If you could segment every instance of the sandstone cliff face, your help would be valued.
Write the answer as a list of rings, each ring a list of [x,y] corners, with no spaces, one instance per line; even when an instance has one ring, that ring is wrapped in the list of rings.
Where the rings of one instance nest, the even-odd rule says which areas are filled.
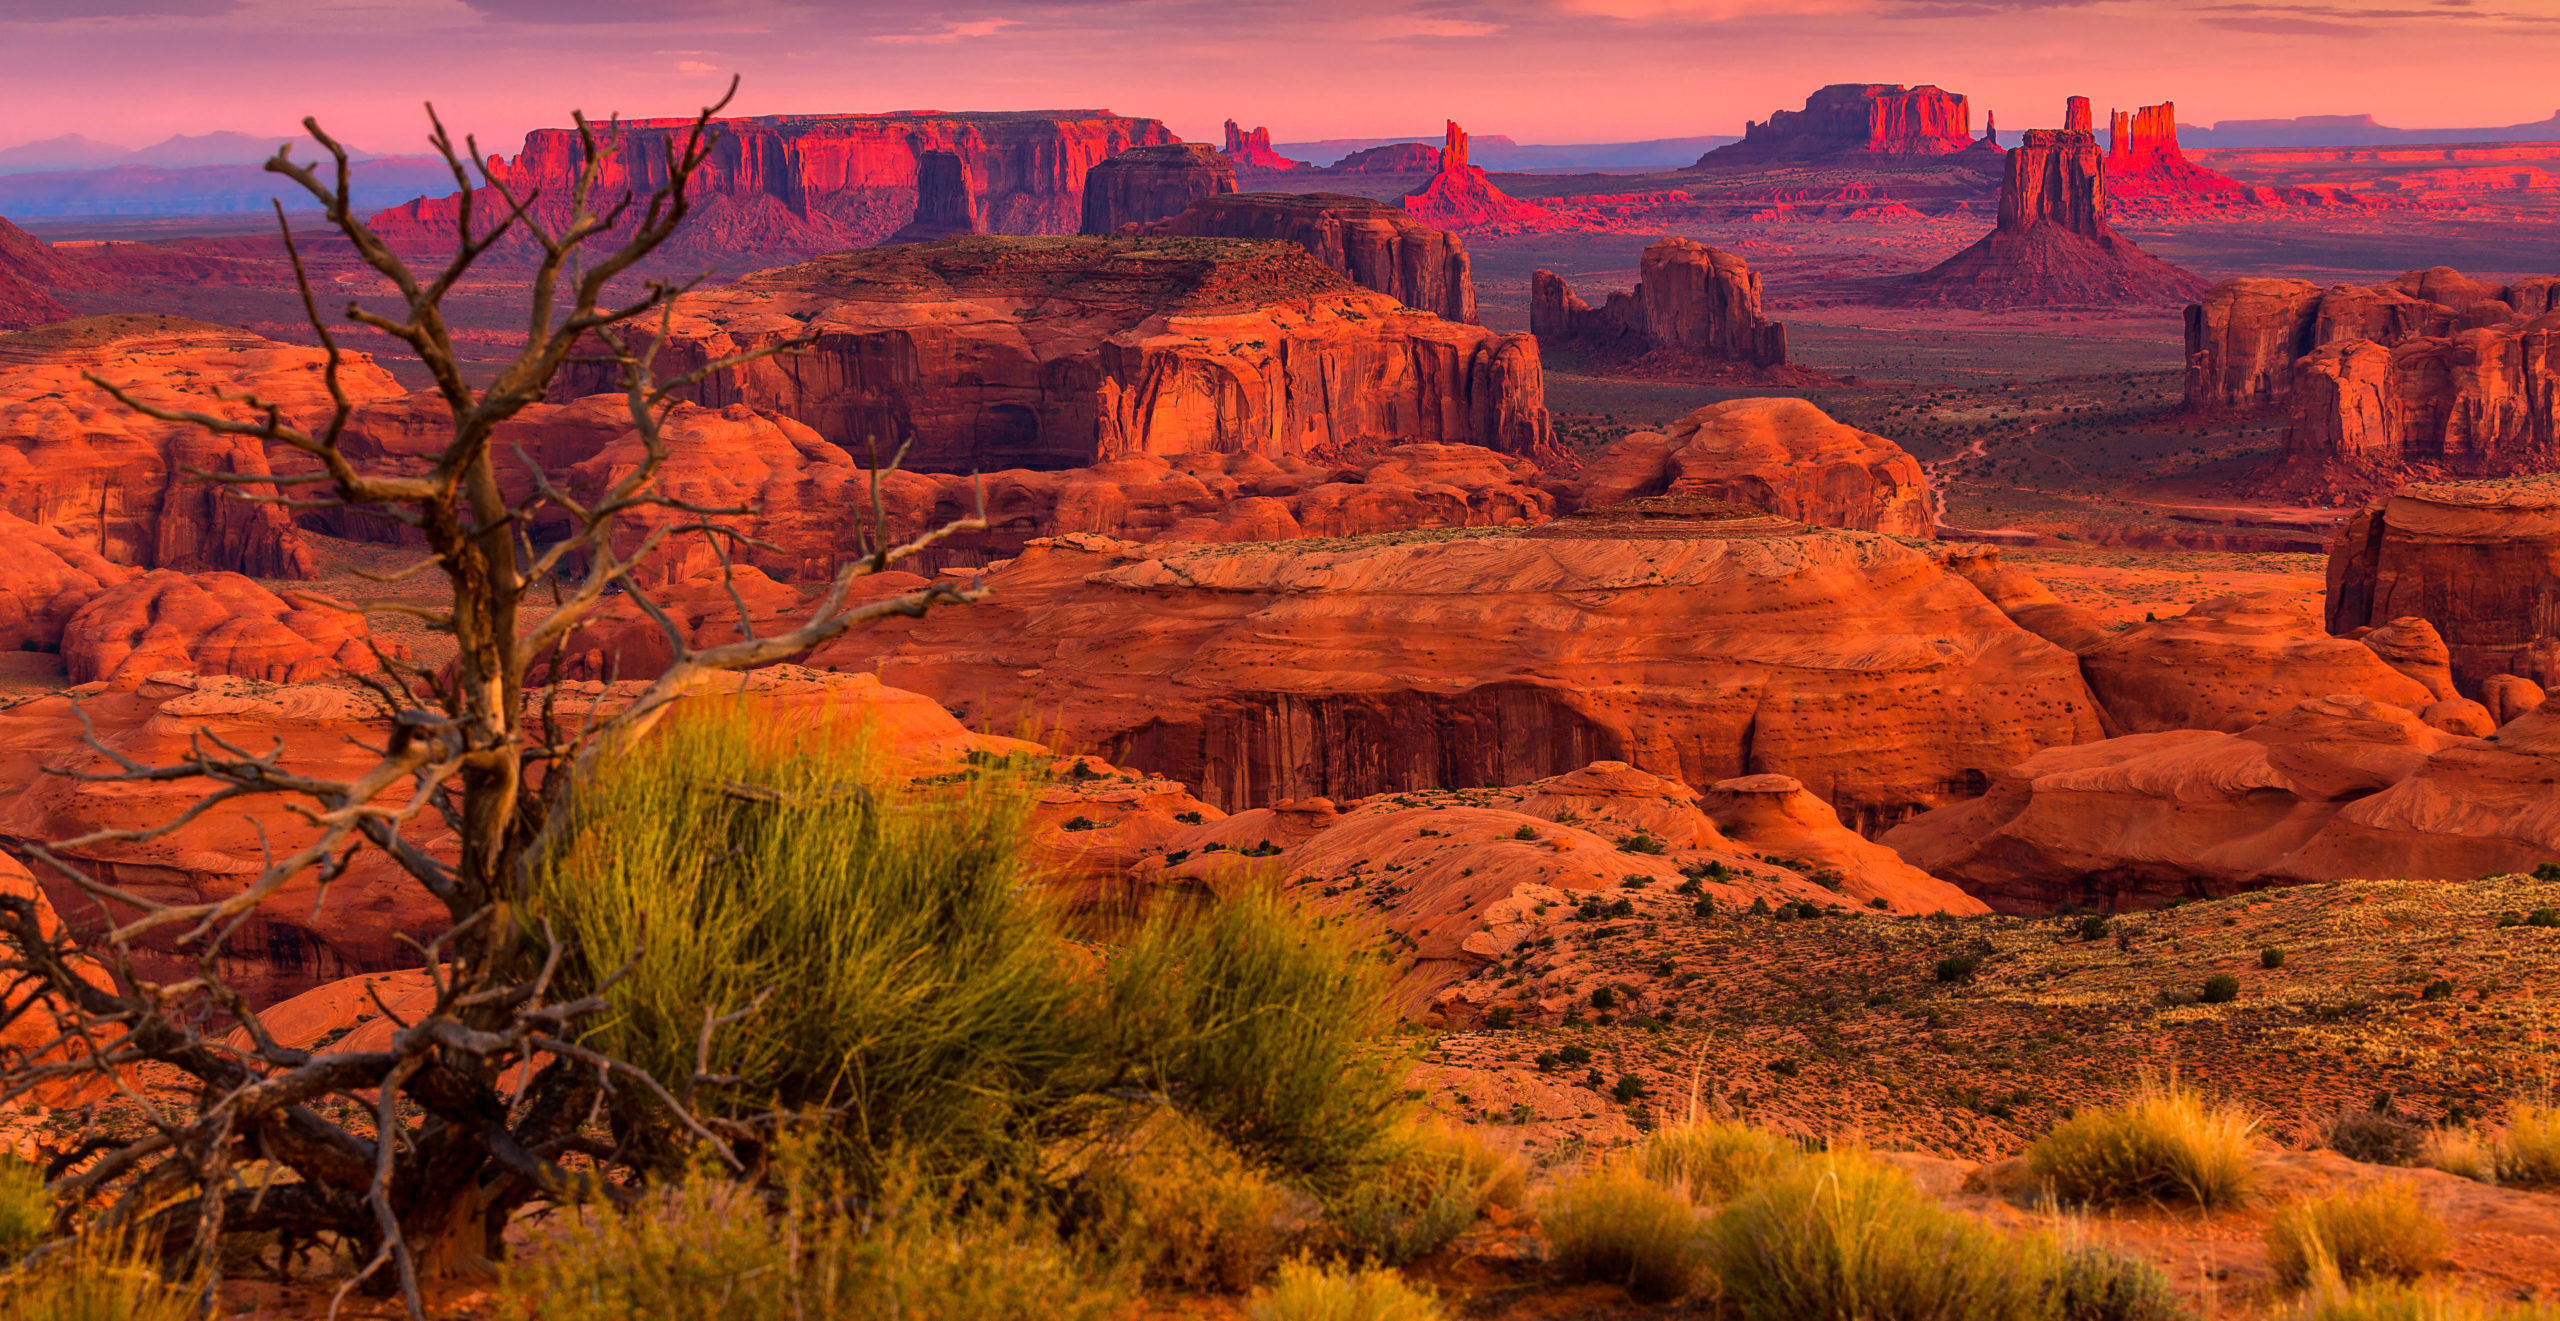
[[[2008,152],[1997,228],[1984,238],[1930,271],[1888,282],[1883,300],[1904,305],[1992,308],[2088,306],[2117,307],[2182,302],[2203,292],[2204,282],[2142,250],[2110,229],[2106,173],[2094,137],[2072,131],[2028,130],[2017,149]]]
[[[1743,141],[1714,149],[1701,163],[1718,158],[1816,158],[1856,152],[1931,155],[1959,153],[1973,147],[1967,98],[1929,85],[1836,84],[1812,92],[1801,111],[1775,110],[1767,121],[1747,123]]]
[[[696,185],[695,212],[662,253],[669,256],[732,258],[739,252],[816,253],[880,242],[918,217],[919,183],[927,152],[945,152],[958,160],[971,187],[976,223],[988,233],[1070,234],[1080,222],[1085,175],[1092,167],[1135,146],[1177,141],[1159,121],[1092,111],[776,116],[719,121],[721,137]],[[545,195],[537,209],[548,219],[561,219],[581,155],[575,130],[543,129],[528,134],[520,154],[491,164],[520,196],[537,188]],[[648,192],[664,183],[667,146],[681,141],[690,120],[625,120],[611,142],[617,154],[598,195]],[[450,244],[457,198],[427,198],[379,213],[369,223],[396,246]]]
[[[2072,657],[2015,625],[1971,586],[1920,551],[1878,535],[1816,530],[1760,536],[1648,535],[1647,529],[1561,520],[1524,534],[1439,535],[1345,545],[1292,543],[1161,549],[1071,537],[1033,545],[989,575],[988,603],[838,640],[810,662],[866,671],[956,705],[979,727],[1006,728],[1028,713],[1117,762],[1187,781],[1201,797],[1230,807],[1428,787],[1520,783],[1610,758],[1689,784],[1771,772],[1795,777],[1854,827],[1873,828],[1965,795],[2034,750],[2096,737],[2099,719]]]
[[[1335,193],[1292,194],[1253,193],[1199,198],[1179,213],[1145,227],[1144,233],[1198,237],[1284,239],[1295,243],[1354,283],[1452,321],[1473,323],[1477,316],[1470,260],[1458,236],[1422,223],[1403,210],[1375,199]]]
[[[1758,367],[1784,366],[1787,359],[1786,326],[1761,316],[1761,280],[1742,258],[1688,239],[1672,237],[1649,246],[1642,255],[1638,288],[1613,294],[1596,310],[1573,293],[1562,279],[1543,269],[1532,276],[1531,331],[1543,341],[1574,342],[1593,348],[1639,353],[1663,350]]]
[[[2462,330],[2526,323],[2554,310],[2560,278],[2545,277],[2506,285],[2471,280],[2447,266],[2411,271],[2378,286],[2318,286],[2302,280],[2245,278],[2218,283],[2186,311],[2186,403],[2195,408],[2255,407],[2288,400],[2295,384],[2294,364],[2320,348],[2351,340],[2365,340],[2389,349],[2422,338],[2446,338]]]
[[[2479,696],[2489,678],[2513,674],[2546,689],[2560,688],[2560,478],[2543,476],[2489,481],[2414,484],[2356,515],[2341,530],[2328,562],[2327,625],[2330,632],[2351,635],[2407,616],[2423,619],[2442,634],[2452,670],[2464,695]]]
[[[2527,870],[2560,854],[2560,721],[2541,707],[2516,718],[2489,741],[2445,733],[2404,708],[2357,695],[2310,699],[2238,734],[2190,730],[2132,735],[2040,753],[1995,776],[1986,796],[1919,816],[1886,834],[1883,841],[1908,861],[2007,912],[2154,907],[2174,899],[2223,895],[2267,885],[2382,876],[2458,881],[2489,873]]]
[[[248,417],[246,412],[213,396],[249,390],[279,405],[287,418],[309,426],[325,421],[329,408],[318,350],[283,344],[242,331],[171,317],[111,315],[0,336],[0,509],[53,531],[117,564],[182,569],[221,568],[270,577],[311,577],[313,563],[286,510],[242,500],[184,474],[187,469],[266,476],[269,457],[255,441],[211,436],[192,426],[158,422],[131,411],[81,376],[93,371],[153,404]],[[387,373],[357,354],[341,374],[350,395],[359,400],[386,399],[402,393]],[[229,489],[249,494],[274,494],[274,487],[253,484]]]
[[[1579,502],[1590,507],[1653,495],[1696,496],[1769,510],[1808,524],[1920,537],[1934,535],[1937,504],[1918,461],[1890,440],[1837,423],[1808,401],[1788,398],[1734,400],[1697,409],[1661,432],[1634,432],[1616,442],[1584,469]]]
[[[813,353],[718,372],[691,393],[707,407],[744,403],[799,420],[852,454],[913,438],[912,467],[944,471],[1079,467],[1117,457],[1189,453],[1334,454],[1358,445],[1419,441],[1478,444],[1508,453],[1540,454],[1552,445],[1535,340],[1444,320],[1349,284],[1293,243],[1169,238],[970,239],[840,254],[689,296],[678,305],[666,368],[697,363],[804,332],[818,337]],[[611,388],[598,369],[571,367],[555,385],[555,399]]]
[[[2417,712],[2438,699],[2425,684],[2396,669],[2368,645],[2324,633],[2319,620],[2291,597],[2274,593],[2251,596],[2222,596],[2197,603],[2186,614],[2137,625],[2080,649],[2083,671],[2117,734],[2193,729],[2239,733],[2311,699],[2336,694],[2357,694]]]
[[[59,256],[47,245],[0,217],[0,331],[25,329],[69,318],[70,312],[52,296],[54,291],[69,284],[88,282],[79,266]]]
[[[133,576],[133,570],[112,563],[52,529],[0,511],[0,651],[59,651],[64,625],[100,592]]]
[[[1556,227],[1560,222],[1555,211],[1510,197],[1492,185],[1484,170],[1469,163],[1467,133],[1453,121],[1449,121],[1437,171],[1421,188],[1402,197],[1401,206],[1424,223],[1447,229],[1513,231]]]
[[[221,571],[188,574],[162,568],[105,588],[66,623],[60,644],[66,671],[73,683],[101,682],[129,688],[164,670],[209,676],[232,675],[275,683],[301,683],[379,668],[366,642],[367,628],[361,616],[300,601],[287,601],[239,574]]]
[[[1236,121],[1229,119],[1224,124],[1225,144],[1222,152],[1235,169],[1268,172],[1283,172],[1309,168],[1307,164],[1280,155],[1272,148],[1270,132],[1267,127],[1256,127],[1248,132],[1241,129]]]
[[[1235,164],[1227,157],[1201,143],[1139,146],[1101,163],[1086,175],[1080,233],[1088,235],[1112,235],[1126,225],[1142,225],[1177,215],[1204,198],[1237,192]],[[1277,237],[1273,235],[1237,235],[1256,237]]]
[[[955,151],[927,150],[919,156],[917,174],[917,203],[913,221],[891,236],[889,242],[919,242],[984,231],[976,190],[969,177],[966,164]]]

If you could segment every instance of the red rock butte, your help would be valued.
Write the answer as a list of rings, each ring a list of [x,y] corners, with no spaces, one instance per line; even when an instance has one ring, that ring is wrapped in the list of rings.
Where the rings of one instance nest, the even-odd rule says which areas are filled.
[[[1080,227],[1086,172],[1134,146],[1177,142],[1162,122],[1096,110],[761,116],[717,121],[720,136],[694,187],[694,214],[664,254],[732,256],[741,251],[812,253],[879,243],[916,219],[927,153],[945,152],[958,160],[968,209],[985,233],[1072,234]],[[560,219],[581,158],[579,135],[572,129],[533,130],[513,160],[491,158],[489,170],[519,191],[543,190],[537,210],[548,220]],[[667,151],[691,125],[688,120],[642,120],[620,123],[606,138],[615,151],[599,194],[646,193],[664,183]],[[369,223],[390,242],[408,247],[450,244],[459,196],[422,199],[380,212]]]
[[[1863,152],[1908,155],[1948,155],[1974,149],[1967,98],[1931,85],[1834,84],[1811,93],[1801,111],[1775,110],[1768,120],[1747,123],[1742,141],[1711,150],[1698,164],[1764,158],[1816,158]]]
[[[1761,315],[1762,281],[1742,258],[1689,239],[1672,237],[1648,246],[1641,257],[1639,285],[1632,291],[1611,293],[1596,310],[1575,294],[1561,277],[1542,269],[1532,273],[1531,330],[1545,343],[1573,343],[1597,350],[1639,353],[1663,351],[1760,368],[1783,366],[1787,360],[1786,326]]]
[[[1231,193],[1201,196],[1178,214],[1139,227],[1143,234],[1290,240],[1355,283],[1454,321],[1473,322],[1478,318],[1470,258],[1456,235],[1421,222],[1399,207],[1371,198],[1335,193]]]
[[[1281,156],[1272,146],[1270,131],[1265,126],[1243,131],[1235,120],[1231,119],[1224,122],[1224,154],[1238,170],[1280,172],[1311,168],[1308,163]]]
[[[1449,120],[1437,171],[1423,186],[1402,198],[1403,208],[1426,223],[1453,230],[1484,229],[1509,230],[1552,228],[1561,223],[1555,211],[1511,197],[1492,185],[1485,171],[1469,162],[1467,132],[1457,124]]]
[[[2128,112],[2113,110],[2105,166],[2111,196],[2117,200],[2167,203],[2215,199],[2232,200],[2247,192],[2237,181],[2186,159],[2178,140],[2174,103],[2166,102]],[[2085,116],[2086,98],[2073,98],[2072,115]]]

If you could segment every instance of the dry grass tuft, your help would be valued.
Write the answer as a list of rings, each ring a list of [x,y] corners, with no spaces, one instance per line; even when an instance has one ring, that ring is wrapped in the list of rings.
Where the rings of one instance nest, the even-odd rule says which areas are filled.
[[[2087,1109],[2060,1124],[2029,1147],[2027,1155],[2032,1173],[2066,1199],[2103,1205],[2140,1201],[2189,1203],[2208,1208],[2226,1207],[2245,1197],[2255,1183],[2254,1123],[2236,1108],[2208,1103],[2199,1093],[2171,1084],[2147,1086],[2123,1106]]]
[[[1301,1259],[1282,1263],[1269,1288],[1256,1295],[1246,1310],[1251,1321],[1439,1321],[1442,1314],[1431,1294],[1410,1284],[1390,1270],[1372,1267],[1318,1265]]]
[[[2519,1104],[2512,1109],[2497,1146],[2497,1173],[2504,1182],[2532,1186],[2560,1186],[2560,1106],[2545,1104]]]
[[[2478,1182],[2494,1184],[2498,1176],[2497,1146],[2475,1129],[2465,1126],[2448,1126],[2428,1131],[2421,1140],[2417,1164]]]
[[[1546,1194],[1539,1206],[1540,1222],[1557,1269],[1570,1278],[1621,1284],[1639,1299],[1662,1301],[1686,1295],[1702,1282],[1706,1244],[1698,1212],[1686,1198],[1624,1166],[1609,1166],[1580,1175]]]
[[[2408,1182],[2397,1181],[2290,1204],[2276,1213],[2265,1232],[2269,1261],[2279,1280],[2288,1286],[2305,1286],[2330,1271],[2346,1281],[2413,1280],[2443,1264],[2450,1242],[2447,1229]]]
[[[1768,1131],[1723,1120],[1692,1121],[1659,1129],[1644,1141],[1636,1158],[1645,1177],[1682,1192],[1699,1203],[1728,1200],[1751,1185],[1799,1161],[1803,1154],[1794,1143]]]
[[[1110,1258],[1137,1272],[1147,1285],[1175,1290],[1243,1292],[1267,1275],[1305,1219],[1291,1210],[1301,1200],[1251,1167],[1228,1145],[1194,1122],[1175,1120],[1150,1125],[1117,1157],[1097,1167],[1091,1178],[1097,1212],[1091,1231]]]

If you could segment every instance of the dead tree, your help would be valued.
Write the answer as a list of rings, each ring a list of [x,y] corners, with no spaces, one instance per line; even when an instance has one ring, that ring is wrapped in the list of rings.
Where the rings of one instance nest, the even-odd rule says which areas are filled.
[[[893,546],[877,494],[859,551],[795,628],[756,637],[741,600],[740,640],[696,648],[631,573],[669,535],[702,534],[722,548],[749,535],[725,519],[748,511],[692,507],[655,493],[665,418],[681,391],[712,373],[806,343],[798,340],[657,379],[674,303],[694,282],[647,278],[640,266],[688,217],[687,188],[711,151],[726,95],[664,146],[667,186],[647,197],[594,198],[619,136],[578,119],[584,162],[564,206],[488,172],[475,140],[459,151],[430,106],[431,138],[460,188],[453,252],[436,270],[414,271],[351,207],[348,153],[309,118],[304,126],[335,163],[307,167],[281,151],[265,166],[311,194],[358,259],[395,285],[404,306],[388,315],[351,303],[344,316],[413,350],[452,412],[452,438],[423,475],[368,471],[340,450],[353,408],[339,378],[345,352],[320,307],[289,226],[283,233],[335,405],[323,426],[299,427],[254,395],[226,396],[248,419],[153,407],[92,376],[135,411],[307,455],[313,470],[274,479],[288,507],[361,506],[419,529],[428,554],[407,573],[441,573],[450,603],[368,602],[348,608],[406,613],[454,639],[454,662],[438,672],[377,652],[384,733],[377,763],[351,779],[314,778],[261,751],[206,735],[175,765],[142,765],[89,740],[114,763],[88,780],[204,782],[207,792],[186,814],[150,829],[103,831],[29,850],[111,916],[108,928],[78,941],[40,930],[32,901],[0,895],[0,1023],[49,1012],[62,1033],[0,1074],[0,1102],[73,1079],[101,1080],[142,1117],[138,1136],[94,1140],[59,1172],[55,1192],[102,1208],[103,1223],[159,1242],[174,1266],[213,1274],[225,1234],[265,1231],[355,1244],[363,1272],[341,1288],[394,1284],[421,1319],[420,1278],[482,1268],[510,1216],[532,1203],[617,1195],[611,1167],[642,1162],[626,1131],[653,1123],[731,1157],[740,1126],[697,1118],[683,1101],[702,1080],[655,1079],[582,1043],[582,1026],[606,1001],[553,992],[569,938],[531,925],[524,902],[587,767],[626,748],[707,676],[801,654],[860,623],[975,598],[955,582],[849,607],[851,584],[982,520],[967,518]],[[433,978],[433,1004],[377,1050],[293,1049],[276,1042],[220,968],[229,941],[289,879],[314,874],[325,888],[364,849],[380,850],[439,902],[450,923],[414,951]],[[272,796],[318,831],[309,845],[269,861],[242,893],[206,903],[164,903],[99,878],[77,860],[83,846],[159,838],[214,806]],[[538,400],[570,361],[610,363],[647,459],[606,491],[569,492],[539,473],[532,497],[509,504],[491,450],[496,426]],[[665,631],[675,660],[618,706],[568,731],[526,678],[616,594],[634,602]],[[468,384],[441,304],[479,260],[504,244],[534,260],[526,345],[484,389]],[[135,974],[136,941],[172,934],[194,975],[158,983]],[[615,552],[615,529],[645,510],[656,522],[628,555]],[[418,845],[411,825],[432,819],[458,838],[450,852]],[[538,513],[573,530],[539,547],[529,531]],[[247,1049],[228,1045],[208,1024],[228,1019],[246,1030]],[[243,1188],[234,1168],[252,1159],[273,1176]],[[147,1094],[137,1078],[177,1081]]]

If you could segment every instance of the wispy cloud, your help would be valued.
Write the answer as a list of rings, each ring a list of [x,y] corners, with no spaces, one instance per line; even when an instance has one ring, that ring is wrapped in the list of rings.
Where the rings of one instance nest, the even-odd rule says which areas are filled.
[[[996,36],[1008,29],[1023,26],[1018,19],[990,18],[961,22],[947,22],[937,30],[918,33],[881,34],[873,37],[874,41],[893,44],[940,44]]]

